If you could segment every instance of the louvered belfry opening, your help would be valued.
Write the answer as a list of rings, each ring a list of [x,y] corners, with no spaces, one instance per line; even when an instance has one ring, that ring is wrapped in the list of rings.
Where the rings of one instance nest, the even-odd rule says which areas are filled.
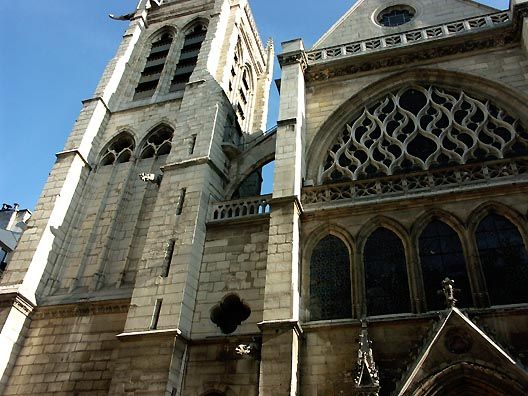
[[[185,37],[184,42],[174,76],[170,88],[170,92],[180,91],[184,90],[197,63],[199,54],[202,44],[206,37],[207,29],[202,25],[198,25],[190,32]]]
[[[169,33],[164,33],[159,40],[153,42],[150,53],[138,84],[135,91],[134,100],[148,98],[153,96],[156,90],[172,44],[173,36]]]

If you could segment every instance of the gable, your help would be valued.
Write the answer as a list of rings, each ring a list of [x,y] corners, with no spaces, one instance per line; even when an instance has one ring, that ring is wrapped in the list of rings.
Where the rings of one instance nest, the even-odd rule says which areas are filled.
[[[491,13],[498,10],[470,0],[447,0],[443,1],[435,0],[395,0],[391,1],[381,0],[358,0],[350,10],[335,24],[314,44],[313,48],[318,49],[396,33],[420,28]],[[411,7],[415,10],[415,15],[410,22],[394,27],[385,27],[375,22],[377,16],[384,10],[389,7],[399,6],[400,5]]]
[[[456,308],[451,308],[443,318],[432,330],[422,349],[403,377],[395,394],[399,396],[417,395],[417,388],[429,378],[433,378],[440,370],[463,363],[476,362],[483,364],[491,369],[498,369],[502,372],[507,373],[524,385],[528,384],[528,374],[506,351]]]

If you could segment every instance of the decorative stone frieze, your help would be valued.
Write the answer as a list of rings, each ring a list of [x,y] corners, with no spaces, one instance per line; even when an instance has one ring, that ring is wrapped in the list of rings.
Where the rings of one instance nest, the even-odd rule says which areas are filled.
[[[81,302],[73,304],[44,307],[38,307],[33,315],[33,319],[63,318],[67,317],[90,316],[94,315],[111,314],[127,313],[130,306],[130,300],[126,299],[127,300],[112,300],[101,302]]]

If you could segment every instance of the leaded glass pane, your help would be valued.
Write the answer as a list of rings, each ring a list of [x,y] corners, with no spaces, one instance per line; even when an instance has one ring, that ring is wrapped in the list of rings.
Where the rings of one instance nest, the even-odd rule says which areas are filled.
[[[442,221],[436,220],[430,223],[422,233],[419,239],[419,245],[420,257],[426,297],[427,308],[430,310],[440,310],[446,308],[445,299],[442,293],[438,293],[442,285],[442,280],[448,277],[455,281],[455,288],[461,290],[454,294],[457,300],[457,306],[464,307],[472,306],[471,291],[463,252],[459,237],[454,230]]]
[[[334,236],[327,236],[318,243],[312,254],[310,262],[310,320],[317,320],[339,319],[351,317],[351,293],[350,270],[350,262],[348,249],[340,239]]]
[[[496,214],[491,214],[482,220],[476,231],[476,237],[480,260],[486,280],[489,295],[492,305],[497,305],[528,302],[528,255],[521,236],[516,226],[505,218]]]
[[[401,241],[394,233],[387,229],[383,228],[379,228],[368,238],[364,251],[364,255],[367,307],[368,316],[401,313],[411,311],[409,289],[408,284],[405,253],[403,245]]]

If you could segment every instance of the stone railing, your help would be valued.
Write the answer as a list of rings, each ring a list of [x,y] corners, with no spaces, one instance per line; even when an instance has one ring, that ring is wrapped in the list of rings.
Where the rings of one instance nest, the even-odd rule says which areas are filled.
[[[309,64],[316,64],[338,58],[346,57],[365,54],[389,48],[403,47],[417,43],[451,37],[468,33],[475,32],[506,25],[511,23],[512,17],[510,11],[505,11],[448,23],[404,32],[397,34],[389,35],[322,49],[310,51],[306,53]]]
[[[213,203],[210,211],[209,222],[213,222],[227,220],[246,218],[251,217],[268,215],[270,211],[270,201],[272,197],[271,195],[261,195],[263,196],[245,198],[236,200],[217,202]]]
[[[362,180],[303,188],[302,197],[302,204],[306,205],[333,202],[337,203],[347,201],[352,203],[431,193],[457,189],[459,190],[489,184],[498,184],[514,179],[520,181],[519,176],[524,174],[523,181],[528,182],[528,157],[518,157],[520,158],[492,161],[484,163],[439,169],[402,175],[390,176],[377,179]]]

